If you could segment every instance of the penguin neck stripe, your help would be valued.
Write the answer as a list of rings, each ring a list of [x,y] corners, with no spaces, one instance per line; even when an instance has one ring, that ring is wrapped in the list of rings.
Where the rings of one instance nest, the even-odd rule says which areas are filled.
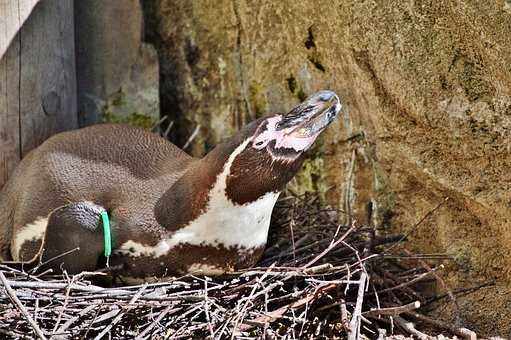
[[[112,244],[111,239],[111,233],[109,217],[107,211],[102,211],[101,214],[102,222],[103,226],[104,242],[104,254],[107,259],[107,266],[108,264],[108,259],[111,255]]]

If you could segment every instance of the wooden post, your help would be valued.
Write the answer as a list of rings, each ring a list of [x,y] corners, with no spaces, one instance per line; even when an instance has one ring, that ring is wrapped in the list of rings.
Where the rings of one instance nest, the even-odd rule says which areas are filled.
[[[0,39],[7,40],[13,25],[18,25],[18,31],[14,38],[10,40],[10,44],[0,61],[0,189],[20,159],[53,134],[77,127],[74,35],[73,0],[42,0],[37,4],[24,24],[20,13],[26,13],[29,2],[0,0]]]
[[[0,60],[7,50],[11,42],[15,37],[20,28],[29,16],[35,6],[40,0],[25,0],[21,2],[14,0],[0,0]]]

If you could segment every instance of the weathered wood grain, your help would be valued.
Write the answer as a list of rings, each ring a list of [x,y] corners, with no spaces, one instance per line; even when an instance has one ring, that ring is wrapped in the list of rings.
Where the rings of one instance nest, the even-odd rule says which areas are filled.
[[[73,0],[43,0],[39,4],[21,30],[20,107],[21,147],[22,158],[28,152],[55,133],[75,128],[77,127],[76,101],[76,89],[74,37]]]
[[[19,116],[19,57],[20,45],[18,35],[13,41],[11,37],[11,28],[19,24],[18,17],[18,6],[13,6],[14,1],[8,1],[0,0],[0,51],[7,42],[12,41],[10,47],[0,60],[0,189],[20,159]]]
[[[0,60],[7,50],[11,42],[16,36],[20,28],[29,16],[35,6],[40,0],[0,0]]]
[[[0,47],[8,41],[10,44],[0,61],[0,189],[20,159],[35,147],[55,133],[77,127],[74,35],[73,0],[42,0],[34,7],[30,5],[35,1],[14,1],[0,0]],[[22,28],[11,39],[12,27]],[[25,22],[24,14],[31,11],[33,11]]]

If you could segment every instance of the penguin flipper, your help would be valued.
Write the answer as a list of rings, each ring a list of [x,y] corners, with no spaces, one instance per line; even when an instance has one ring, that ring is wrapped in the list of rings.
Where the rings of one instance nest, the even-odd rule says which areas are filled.
[[[49,215],[47,227],[41,247],[39,252],[40,256],[40,262],[46,267],[60,271],[61,269],[65,270],[69,273],[78,273],[82,271],[91,271],[96,269],[100,257],[104,248],[103,241],[103,234],[101,218],[101,214],[105,209],[91,202],[76,202],[56,209]]]
[[[2,263],[14,268],[26,270],[36,268],[43,270],[51,268],[56,272],[66,271],[71,274],[95,270],[104,248],[101,214],[105,209],[91,202],[83,202],[71,203],[53,210],[49,215],[45,233],[38,251],[30,243],[20,246],[18,258],[32,258],[28,261],[7,261]]]

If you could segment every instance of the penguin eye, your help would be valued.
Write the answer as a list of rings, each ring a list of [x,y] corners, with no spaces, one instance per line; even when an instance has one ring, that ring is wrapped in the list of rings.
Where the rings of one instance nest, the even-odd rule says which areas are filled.
[[[259,140],[253,143],[253,147],[260,150],[267,146],[268,142],[268,140],[264,139],[260,140]]]

